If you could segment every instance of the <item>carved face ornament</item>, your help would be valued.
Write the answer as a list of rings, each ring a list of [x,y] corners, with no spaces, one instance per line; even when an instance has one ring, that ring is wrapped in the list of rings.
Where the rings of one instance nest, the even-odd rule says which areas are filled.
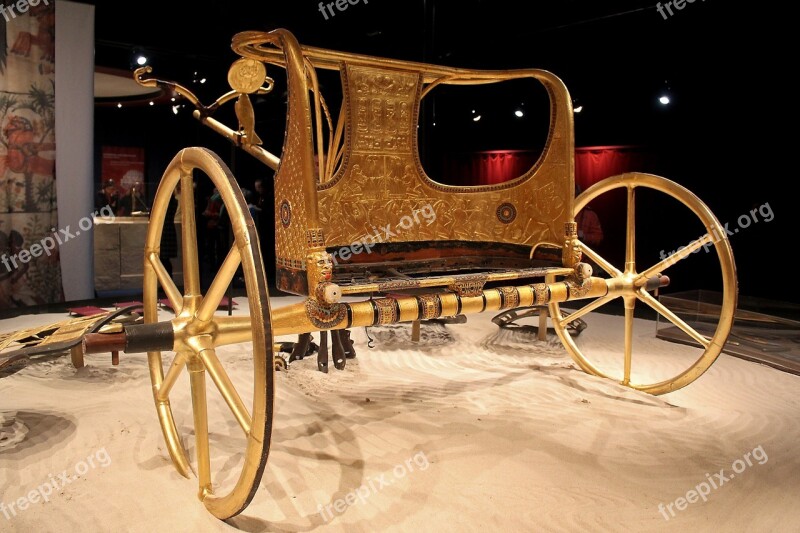
[[[333,265],[331,255],[326,252],[314,252],[310,260],[313,264],[313,266],[316,271],[319,283],[331,281]]]

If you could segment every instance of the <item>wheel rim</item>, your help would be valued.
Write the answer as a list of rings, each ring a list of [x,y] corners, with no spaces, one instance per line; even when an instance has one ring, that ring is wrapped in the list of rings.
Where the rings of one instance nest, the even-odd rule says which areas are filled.
[[[192,468],[175,422],[169,400],[170,391],[184,369],[189,371],[191,389],[199,496],[210,512],[223,520],[241,512],[252,500],[263,473],[269,450],[274,397],[271,316],[266,281],[256,229],[240,189],[230,171],[214,153],[200,148],[187,148],[178,153],[166,170],[155,196],[147,235],[144,266],[144,317],[146,323],[157,322],[158,290],[159,284],[177,313],[172,322],[176,337],[176,353],[165,375],[160,351],[147,352],[157,412],[169,453],[178,471],[188,478]],[[250,311],[250,317],[236,317],[252,338],[253,366],[252,407],[247,409],[216,355],[215,347],[235,343],[231,339],[223,340],[216,333],[222,329],[222,319],[213,316],[239,266],[243,269]],[[192,174],[195,169],[202,170],[219,190],[233,229],[234,243],[205,295],[201,295]],[[247,443],[242,469],[233,488],[220,494],[215,493],[212,482],[206,390],[207,373],[244,432]],[[181,186],[180,199],[184,293],[180,292],[160,262],[159,252],[163,223],[170,198],[180,182]]]
[[[572,358],[587,373],[619,381],[626,386],[656,395],[678,390],[700,377],[719,356],[732,327],[738,296],[735,265],[731,248],[726,233],[719,231],[722,226],[707,206],[697,197],[685,188],[665,178],[648,174],[632,173],[609,178],[592,186],[576,198],[574,205],[575,216],[594,199],[612,190],[625,188],[627,195],[626,243],[625,265],[621,270],[615,267],[596,252],[584,245],[584,255],[599,265],[615,278],[631,281],[664,273],[703,246],[713,243],[722,273],[722,301],[719,321],[713,335],[709,338],[703,336],[683,321],[642,288],[633,288],[618,296],[601,298],[565,317],[557,303],[549,304],[555,330]],[[688,208],[702,223],[707,233],[680,252],[642,271],[637,271],[635,258],[636,250],[635,220],[636,192],[640,188],[651,189],[670,196]],[[636,302],[643,302],[703,346],[703,353],[686,369],[673,377],[653,383],[634,383],[630,381],[633,358],[633,313]],[[625,320],[622,379],[600,370],[581,350],[566,330],[566,325],[573,320],[603,306],[619,296],[625,301]]]

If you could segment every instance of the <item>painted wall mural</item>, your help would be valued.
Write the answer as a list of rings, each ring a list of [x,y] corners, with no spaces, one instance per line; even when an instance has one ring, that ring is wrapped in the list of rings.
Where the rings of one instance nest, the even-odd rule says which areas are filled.
[[[53,2],[29,7],[27,11],[0,18],[0,309],[64,301],[57,244],[58,230],[55,171],[55,9]]]

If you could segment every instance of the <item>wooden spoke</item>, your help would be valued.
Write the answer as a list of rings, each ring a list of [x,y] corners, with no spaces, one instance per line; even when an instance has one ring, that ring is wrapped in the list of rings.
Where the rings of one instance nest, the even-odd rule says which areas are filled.
[[[625,307],[624,332],[624,365],[623,384],[627,386],[630,382],[632,357],[633,329],[635,301],[635,298],[626,298]]]
[[[622,272],[608,262],[601,256],[585,244],[581,242],[581,248],[584,255],[594,262],[610,275],[616,277],[622,276]]]
[[[150,254],[148,259],[156,274],[156,276],[169,301],[176,313],[179,313],[183,305],[183,297],[172,279],[167,272],[160,259],[156,254]]]
[[[184,287],[184,293],[188,296],[200,296],[200,281],[196,229],[194,198],[194,188],[192,172],[181,172],[180,183],[181,187],[180,200],[182,243],[182,256]]]
[[[240,425],[247,436],[250,431],[252,422],[251,417],[249,412],[221,364],[213,349],[207,349],[201,351],[199,355],[207,371]]]
[[[637,298],[648,305],[680,329],[705,348],[709,348],[710,342],[706,337],[702,335],[673,313],[655,298],[644,290],[641,290],[636,293]]]
[[[672,266],[685,259],[697,250],[714,241],[708,233],[702,237],[694,241],[685,247],[644,271],[637,277],[640,279],[645,279],[664,272]]]
[[[197,470],[201,494],[211,490],[210,452],[208,428],[207,401],[205,377],[205,372],[201,363],[195,360],[190,363],[190,376],[194,421],[196,450]]]
[[[178,352],[173,360],[172,364],[157,392],[157,400],[163,402],[168,401],[170,392],[177,381],[185,366],[187,359],[187,354],[184,352]]]
[[[635,227],[635,187],[630,185],[627,189],[627,215],[626,236],[625,273],[632,273],[636,272],[635,262],[636,258]]]
[[[616,296],[605,296],[597,299],[566,317],[562,318],[559,322],[561,327],[564,327],[575,320],[580,318],[585,315],[600,308],[616,298]]]
[[[241,262],[241,257],[237,247],[233,246],[229,252],[197,310],[196,317],[202,321],[208,321],[215,313]]]

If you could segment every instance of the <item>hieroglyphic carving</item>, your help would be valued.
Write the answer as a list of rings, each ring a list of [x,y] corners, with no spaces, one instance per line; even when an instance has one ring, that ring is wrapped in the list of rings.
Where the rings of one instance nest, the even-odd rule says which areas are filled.
[[[455,283],[451,284],[448,289],[454,292],[461,297],[474,297],[482,295],[483,288],[488,279],[488,274],[468,274],[457,277]]]
[[[420,287],[420,280],[394,280],[392,281],[382,282],[378,283],[378,287],[380,292],[403,290]]]
[[[262,62],[256,60],[245,58],[240,58],[233,63],[228,72],[228,81],[230,86],[236,91],[240,93],[251,94],[255,92],[265,83],[266,75],[266,68]]]
[[[562,264],[567,267],[576,267],[580,262],[582,258],[582,253],[581,244],[578,238],[577,225],[575,222],[567,222],[565,225],[565,233],[566,235],[565,244],[562,251]]]
[[[543,305],[549,303],[550,298],[548,285],[544,283],[531,284],[534,291],[534,305]]]
[[[422,295],[416,297],[418,304],[421,309],[421,312],[419,318],[427,320],[440,317],[441,316],[442,310],[441,298],[437,295]]]
[[[395,323],[399,321],[399,308],[396,300],[389,298],[378,298],[380,299],[372,300],[378,311],[378,324],[382,324],[382,325]]]
[[[497,289],[501,295],[502,299],[501,309],[507,309],[519,307],[520,296],[517,287],[501,287]]]
[[[309,249],[320,248],[324,247],[325,243],[324,231],[320,228],[309,228],[306,233],[306,243]]]
[[[577,278],[569,278],[565,281],[569,291],[569,299],[575,299],[582,298],[588,294],[592,287],[592,278],[588,278],[580,282]]]

